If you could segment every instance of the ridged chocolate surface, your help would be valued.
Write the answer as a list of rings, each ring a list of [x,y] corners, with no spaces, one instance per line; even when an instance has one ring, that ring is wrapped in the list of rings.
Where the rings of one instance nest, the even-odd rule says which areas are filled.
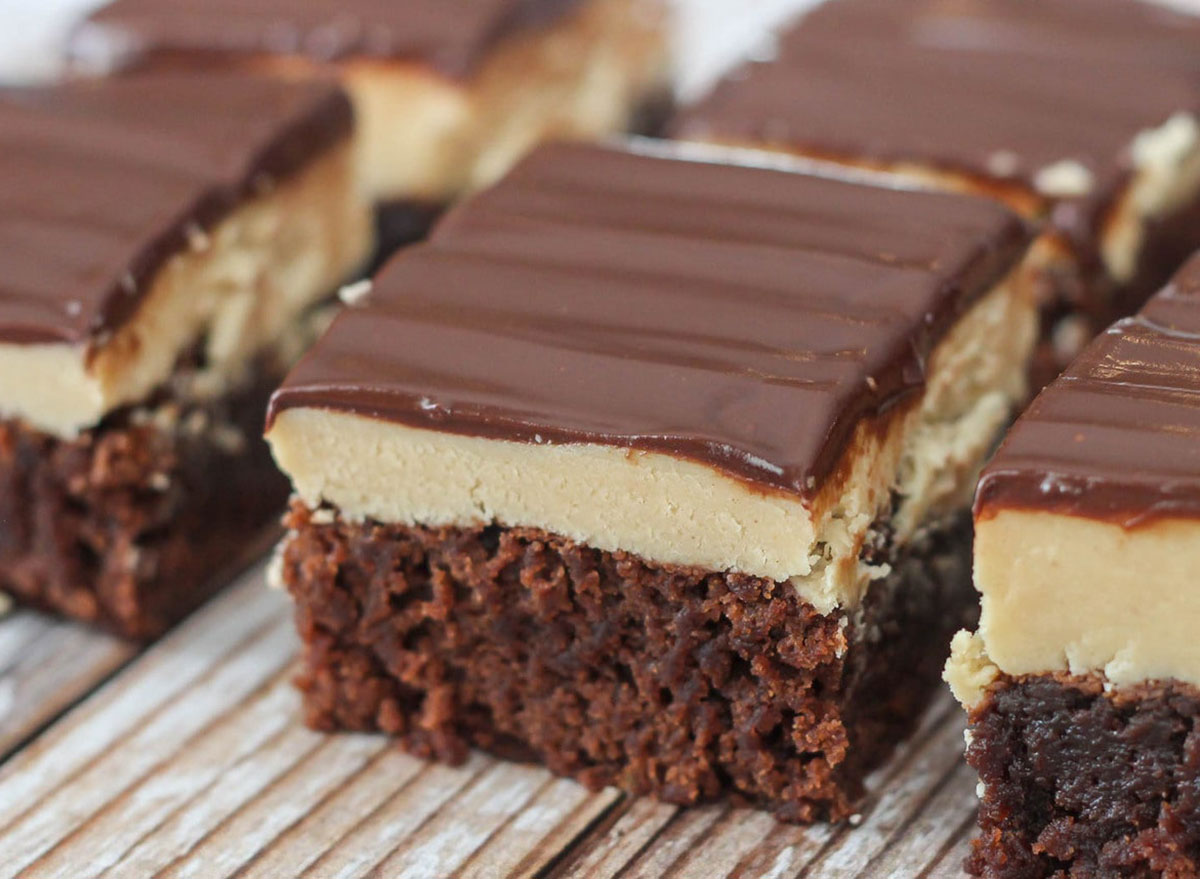
[[[314,156],[350,136],[353,118],[348,100],[334,85],[315,82],[293,84],[247,76],[214,73],[203,76],[156,74],[38,89],[0,91],[0,342],[85,342],[117,327],[133,313],[161,264],[264,186],[297,172]]]
[[[1200,111],[1200,18],[1136,0],[830,0],[802,19],[781,38],[777,58],[742,69],[678,121],[676,134],[755,141],[833,155],[890,162],[908,160],[982,176],[1005,178],[1031,184],[1038,170],[1064,160],[1074,160],[1092,172],[1100,198],[1118,188],[1127,171],[1127,149],[1138,131],[1161,125],[1177,111]]]
[[[430,429],[529,442],[592,442],[660,451],[706,463],[764,487],[805,495],[831,470],[860,417],[882,411],[923,384],[923,360],[958,315],[1012,267],[1028,243],[1025,225],[996,204],[974,198],[887,190],[785,172],[664,159],[587,147],[552,146],[537,151],[500,184],[457,209],[438,227],[429,243],[406,251],[385,269],[365,304],[345,310],[273,399],[271,416],[296,406],[342,410]]]
[[[84,54],[86,42],[95,38],[94,24],[112,29],[129,61],[166,55],[178,60],[185,56],[275,54],[297,55],[330,62],[355,56],[420,61],[451,75],[466,74],[495,42],[520,29],[551,21],[582,0],[118,0],[96,12],[75,38],[74,54]]]
[[[1200,517],[1200,258],[1197,254],[1166,289],[1153,298],[1138,316],[1121,321],[1096,340],[1059,380],[1046,389],[1019,420],[979,483],[976,516],[987,516],[1006,508],[1040,509],[1118,522],[1130,527],[1167,517]]]

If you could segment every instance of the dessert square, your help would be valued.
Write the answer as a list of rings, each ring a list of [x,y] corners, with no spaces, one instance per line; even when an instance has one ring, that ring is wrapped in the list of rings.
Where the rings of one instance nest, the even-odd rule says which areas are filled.
[[[627,129],[643,107],[663,100],[667,92],[667,56],[663,2],[656,0],[235,0],[118,0],[96,11],[74,37],[70,51],[79,69],[235,65],[291,77],[322,71],[338,76],[356,103],[365,187],[374,198],[392,204],[389,223],[416,222],[463,191],[494,180],[537,141],[546,138],[593,137]]]
[[[415,753],[455,761],[471,746],[544,763],[557,773],[688,804],[726,796],[765,806],[788,821],[847,817],[861,794],[863,777],[908,730],[935,685],[951,632],[971,606],[966,512],[980,462],[1023,395],[1037,319],[1025,259],[1031,232],[1012,212],[989,200],[864,185],[818,175],[681,158],[680,150],[645,143],[627,151],[578,146],[542,147],[499,183],[451,211],[427,242],[403,252],[382,271],[368,297],[344,311],[272,398],[267,437],[297,491],[277,571],[294,598],[303,651],[302,688],[310,724],[323,729],[385,730]]]
[[[334,83],[289,83],[244,75],[215,73],[204,76],[157,74],[0,93],[0,254],[0,589],[18,599],[139,637],[153,636],[207,595],[209,578],[282,506],[285,491],[258,436],[267,396],[314,333],[311,310],[363,264],[373,245],[370,210],[356,189],[351,104]]]
[[[1196,792],[1200,779],[1195,753],[1200,704],[1200,655],[1194,635],[1200,607],[1195,586],[1200,564],[1200,254],[1135,317],[1120,321],[1096,340],[1059,380],[1046,389],[1017,423],[981,479],[975,513],[975,583],[983,598],[978,633],[957,635],[946,675],[970,715],[967,758],[980,773],[980,828],[969,867],[977,875],[996,877],[1131,875],[1187,876],[1200,869],[1200,840]]]
[[[750,145],[898,173],[931,186],[990,194],[1045,225],[1042,292],[1046,339],[1039,378],[1053,378],[1096,332],[1134,311],[1162,285],[1200,243],[1200,27],[1200,17],[1139,0],[990,0],[962,4],[935,0],[830,0],[797,21],[781,38],[772,60],[745,66],[677,120],[672,129],[681,138]]]

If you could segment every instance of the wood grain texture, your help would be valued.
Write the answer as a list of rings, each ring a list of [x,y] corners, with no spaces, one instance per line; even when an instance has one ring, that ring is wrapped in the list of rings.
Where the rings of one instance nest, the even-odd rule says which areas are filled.
[[[20,608],[0,619],[0,758],[6,756],[48,722],[87,693],[137,653],[136,647],[111,636]]]
[[[144,652],[94,633],[20,611],[0,623],[0,685],[16,695],[0,718],[0,747],[19,747],[0,767],[0,877],[127,879],[278,879],[285,876],[332,879],[544,877],[548,879],[670,877],[958,877],[974,823],[974,778],[961,761],[962,724],[948,695],[932,706],[916,735],[869,782],[873,792],[855,825],[802,828],[779,824],[762,812],[718,805],[686,810],[608,790],[595,794],[536,767],[509,764],[477,753],[461,768],[425,763],[401,753],[377,735],[319,735],[301,726],[299,699],[289,683],[296,646],[286,597],[265,587],[261,565],[165,639]]]

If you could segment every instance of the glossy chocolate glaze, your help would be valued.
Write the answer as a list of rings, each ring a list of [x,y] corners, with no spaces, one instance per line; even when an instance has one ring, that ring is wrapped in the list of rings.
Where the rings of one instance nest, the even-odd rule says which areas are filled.
[[[1112,521],[1131,527],[1168,517],[1200,517],[1200,253],[1187,264],[1170,286],[1153,298],[1137,317],[1120,321],[1098,339],[1075,361],[1066,374],[1044,391],[1018,421],[980,482],[975,515],[985,517],[1007,508],[1036,509]]]
[[[861,417],[882,412],[922,385],[924,360],[958,315],[1015,265],[1030,238],[1024,224],[996,203],[964,196],[894,191],[787,172],[665,159],[582,146],[550,146],[537,151],[501,183],[448,214],[428,243],[408,250],[386,267],[366,302],[342,313],[273,399],[270,418],[293,406],[340,410],[430,429],[528,442],[588,442],[659,451],[709,464],[766,489],[808,496],[833,468]]]
[[[350,103],[335,85],[316,81],[294,84],[237,74],[213,73],[202,76],[155,74],[46,88],[0,91],[0,343],[96,342],[123,323],[136,309],[156,272],[169,258],[202,240],[203,234],[250,197],[300,170],[315,156],[350,137],[353,119]]]
[[[98,36],[114,37],[114,47],[127,65],[169,57],[174,63],[241,55],[294,55],[325,63],[359,57],[424,62],[447,75],[465,76],[496,42],[517,31],[546,24],[582,0],[118,0],[95,13],[73,39],[72,55],[89,55]]]
[[[755,142],[828,156],[887,163],[909,162],[1032,187],[1039,170],[1068,159],[1085,167],[1094,179],[1093,196],[1082,205],[1069,201],[1060,218],[1066,227],[1087,226],[1098,219],[1094,208],[1109,203],[1128,176],[1128,149],[1137,132],[1162,125],[1176,112],[1200,110],[1200,18],[1136,0],[830,0],[805,17],[780,39],[777,58],[742,68],[675,123],[674,132],[679,136]]]

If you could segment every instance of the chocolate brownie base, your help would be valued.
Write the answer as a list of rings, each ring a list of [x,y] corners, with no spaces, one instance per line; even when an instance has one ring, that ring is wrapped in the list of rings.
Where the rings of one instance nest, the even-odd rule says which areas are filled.
[[[100,625],[132,639],[155,637],[213,593],[221,583],[215,574],[241,560],[254,536],[285,506],[287,482],[274,468],[265,443],[259,437],[266,403],[283,370],[277,367],[254,386],[227,397],[186,405],[163,399],[154,406],[115,413],[98,427],[69,440],[53,437],[13,420],[0,421],[0,589],[23,603]]]
[[[969,872],[992,879],[1115,877],[1194,877],[1200,874],[1200,690],[1182,683],[1150,684],[1105,693],[1101,677],[1060,675],[1000,679],[971,715],[971,741],[966,755],[983,782],[979,821],[982,832],[966,865]]]
[[[512,759],[536,760],[593,788],[610,784],[684,805],[727,796],[768,808],[779,818],[797,823],[852,814],[867,771],[882,760],[910,728],[937,682],[949,637],[973,608],[965,527],[958,525],[922,542],[920,551],[893,563],[893,573],[875,584],[858,618],[820,614],[788,585],[748,576],[646,562],[630,554],[602,552],[538,530],[491,527],[437,529],[343,522],[327,507],[314,511],[295,501],[286,523],[293,530],[282,551],[282,577],[297,603],[297,623],[304,645],[301,687],[310,725],[322,730],[383,730],[414,754],[459,763],[473,745]]]

